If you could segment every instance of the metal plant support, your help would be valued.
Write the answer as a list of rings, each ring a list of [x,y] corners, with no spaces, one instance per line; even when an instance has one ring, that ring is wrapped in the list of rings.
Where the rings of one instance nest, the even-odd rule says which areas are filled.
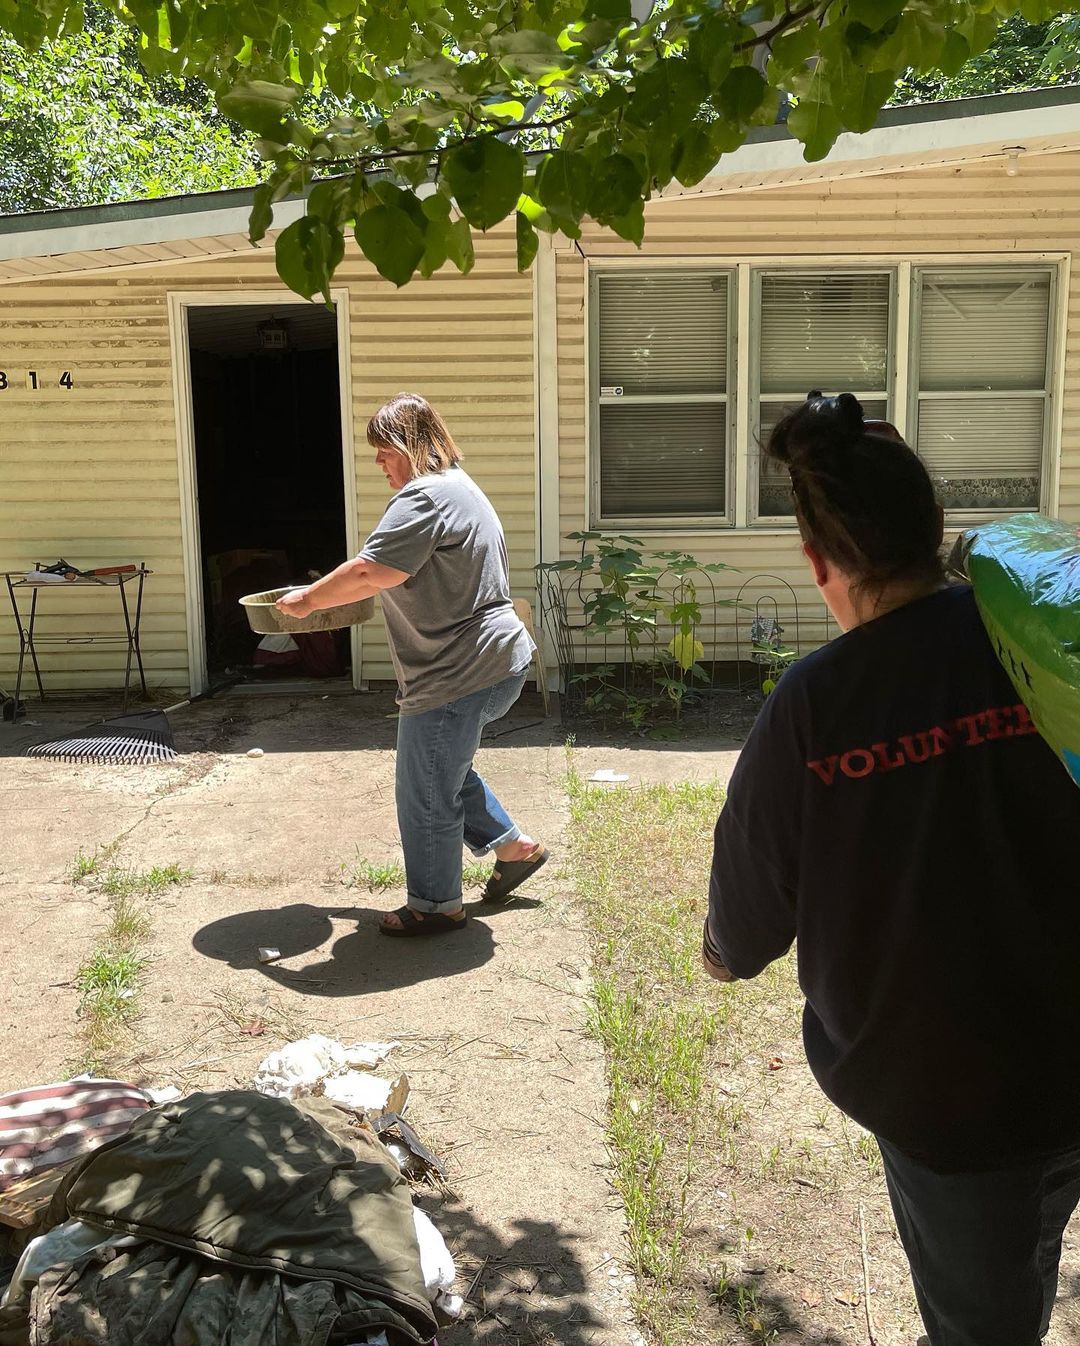
[[[751,687],[766,694],[787,665],[802,655],[802,622],[798,595],[790,583],[778,576],[763,573],[751,577],[742,584],[736,596],[736,657],[738,688],[741,693]],[[760,594],[751,609],[745,601],[747,591],[767,583],[778,586],[783,592],[786,607],[790,605],[790,617],[783,613],[776,595],[771,592]],[[787,639],[793,623],[794,642]],[[744,620],[748,613],[752,614],[748,623]],[[748,669],[754,669],[752,678]]]
[[[628,602],[605,604],[605,585],[598,571],[557,570],[542,566],[537,568],[537,588],[545,627],[553,639],[558,661],[563,718],[615,718],[629,724],[681,719],[684,714],[709,714],[710,692],[718,687],[718,649],[723,643],[722,618],[732,607],[732,599],[718,597],[713,574],[699,566],[666,569],[640,583],[632,583]]]

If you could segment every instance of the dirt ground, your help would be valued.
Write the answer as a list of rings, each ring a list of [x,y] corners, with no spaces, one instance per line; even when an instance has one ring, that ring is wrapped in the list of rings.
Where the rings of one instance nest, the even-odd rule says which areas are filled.
[[[480,1324],[454,1329],[443,1340],[576,1346],[635,1341],[622,1256],[621,1213],[606,1180],[603,1059],[584,1029],[588,969],[583,931],[558,862],[564,815],[565,732],[527,696],[484,745],[478,765],[525,828],[550,843],[554,858],[520,904],[493,912],[474,906],[468,931],[448,941],[393,942],[375,933],[378,912],[401,904],[402,890],[371,892],[344,883],[356,863],[400,859],[393,801],[393,707],[386,695],[321,699],[235,696],[187,708],[172,717],[182,757],[177,764],[140,767],[73,766],[19,757],[28,742],[82,727],[97,716],[75,705],[29,715],[40,724],[0,725],[0,810],[9,821],[0,872],[0,955],[7,970],[0,1052],[0,1089],[11,1089],[62,1077],[78,1050],[76,972],[104,922],[107,898],[71,878],[75,855],[115,845],[110,864],[137,870],[175,864],[195,877],[150,902],[153,929],[143,1010],[123,1073],[135,1081],[193,1089],[249,1085],[259,1060],[280,1043],[314,1030],[342,1039],[401,1039],[394,1061],[412,1083],[411,1119],[449,1161],[451,1194],[426,1202],[455,1253]],[[633,779],[727,776],[738,743],[713,737],[653,745],[642,755],[600,735],[575,747],[578,769],[610,768]],[[282,961],[261,966],[258,947],[280,948]],[[256,1039],[243,1035],[255,1023],[268,1026]]]
[[[107,899],[71,876],[76,854],[116,845],[111,863],[135,870],[175,864],[194,876],[151,902],[150,964],[141,1015],[122,1074],[137,1081],[192,1089],[249,1086],[258,1062],[278,1044],[316,1030],[347,1040],[398,1038],[404,1045],[392,1061],[412,1083],[411,1119],[450,1163],[450,1192],[424,1200],[452,1246],[475,1317],[441,1337],[446,1346],[477,1340],[495,1346],[641,1346],[629,1306],[621,1211],[611,1192],[603,1128],[606,1102],[602,1055],[585,1031],[589,971],[584,926],[558,858],[565,825],[566,732],[529,695],[484,743],[478,765],[522,825],[551,844],[555,857],[518,905],[492,912],[472,904],[469,930],[449,941],[396,943],[376,935],[377,914],[403,901],[400,889],[373,893],[345,882],[357,863],[400,860],[393,804],[393,706],[386,695],[324,699],[234,696],[190,707],[172,717],[182,755],[177,764],[147,767],[76,767],[22,758],[27,742],[86,725],[97,713],[72,705],[30,714],[40,724],[0,725],[0,802],[7,842],[0,860],[0,952],[8,981],[0,1015],[0,1091],[61,1078],[79,1050],[75,974],[105,920]],[[750,716],[737,705],[707,733],[670,742],[577,731],[573,761],[584,778],[603,768],[638,782],[728,779]],[[1075,1340],[1080,1230],[1073,1222],[1063,1264],[1063,1310],[1052,1343]],[[279,947],[282,961],[262,966],[257,948]],[[871,1242],[891,1238],[885,1209]],[[808,1331],[782,1340],[837,1340]]]

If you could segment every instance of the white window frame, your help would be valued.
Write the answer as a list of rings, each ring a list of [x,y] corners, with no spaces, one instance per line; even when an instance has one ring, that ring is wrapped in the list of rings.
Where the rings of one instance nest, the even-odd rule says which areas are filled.
[[[908,425],[917,437],[920,402],[933,400],[970,401],[1016,398],[1043,398],[1043,427],[1039,498],[1034,507],[1043,512],[1052,512],[1056,505],[1056,471],[1060,458],[1060,391],[1057,352],[1060,324],[1058,317],[1062,266],[1016,258],[1006,262],[914,263],[911,277],[911,326],[908,353],[909,384],[907,413]],[[1049,276],[1045,382],[1043,389],[961,390],[936,390],[924,393],[919,388],[919,365],[921,310],[921,276],[927,272],[982,274],[988,276]],[[949,525],[961,528],[1002,518],[1015,510],[950,509],[945,512]]]
[[[625,267],[589,266],[587,278],[587,361],[589,502],[587,514],[590,528],[674,531],[730,529],[735,521],[734,496],[736,489],[734,456],[735,386],[738,364],[736,345],[738,271],[730,262],[723,265],[700,264],[688,266],[641,265],[633,268],[635,275],[725,276],[727,280],[727,366],[724,393],[698,394],[635,394],[603,397],[600,392],[600,316],[598,293],[602,277],[627,271]],[[602,515],[600,413],[603,406],[636,404],[647,405],[689,405],[707,403],[724,405],[726,410],[723,451],[725,467],[725,508],[722,514],[650,516],[644,519],[631,515]]]
[[[766,276],[826,275],[831,276],[859,274],[885,275],[889,284],[885,391],[851,390],[860,401],[885,399],[885,419],[892,420],[897,358],[896,324],[897,312],[897,265],[820,265],[816,260],[805,266],[772,266],[756,267],[751,270],[750,345],[748,356],[750,371],[749,418],[747,428],[749,455],[747,524],[781,529],[795,527],[793,515],[759,515],[761,468],[763,447],[760,443],[760,410],[762,402],[791,406],[798,394],[761,394],[761,369],[762,281]]]
[[[796,529],[795,520],[777,516],[756,518],[758,455],[749,437],[758,415],[752,404],[755,385],[755,309],[752,292],[755,271],[817,271],[894,270],[896,277],[890,364],[891,420],[905,438],[913,438],[916,380],[912,370],[918,316],[914,304],[915,270],[1048,268],[1052,271],[1048,363],[1048,387],[1040,509],[1052,515],[1057,512],[1060,489],[1061,452],[1071,254],[1060,252],[987,252],[981,253],[893,253],[719,257],[711,255],[668,257],[655,261],[628,256],[585,259],[585,305],[586,485],[585,518],[588,528],[690,538],[746,531],[761,536],[789,537]],[[738,318],[729,329],[729,360],[734,364],[728,390],[728,517],[605,520],[598,516],[599,450],[598,411],[593,394],[598,358],[593,273],[628,269],[661,272],[693,271],[737,273],[728,290]],[[1000,518],[1006,511],[966,512],[948,511],[945,522],[949,531]]]

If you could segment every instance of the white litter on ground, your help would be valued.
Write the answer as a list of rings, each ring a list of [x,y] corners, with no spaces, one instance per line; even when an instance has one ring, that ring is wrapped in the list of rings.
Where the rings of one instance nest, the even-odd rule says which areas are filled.
[[[357,1042],[344,1047],[346,1063],[350,1069],[366,1069],[375,1067],[402,1045],[398,1040],[389,1042]]]
[[[336,1040],[314,1033],[308,1037],[291,1043],[266,1057],[255,1072],[254,1087],[268,1096],[294,1098],[315,1092],[319,1085],[336,1078],[355,1076],[356,1080],[374,1080],[370,1076],[358,1074],[358,1070],[368,1070],[384,1060],[401,1044],[396,1042],[357,1042],[347,1046]],[[385,1081],[376,1081],[384,1087],[388,1098],[391,1084]],[[361,1085],[354,1085],[358,1092],[363,1092]],[[368,1102],[364,1107],[379,1106]]]
[[[324,1083],[323,1094],[330,1101],[360,1112],[372,1111],[382,1112],[387,1109],[393,1083],[370,1074],[351,1071],[342,1075],[329,1078]]]
[[[183,1097],[182,1091],[173,1085],[151,1088],[144,1088],[143,1091],[153,1104],[161,1105],[178,1100]]]
[[[458,1298],[450,1294],[456,1275],[456,1266],[442,1235],[425,1212],[414,1206],[413,1211],[416,1234],[420,1252],[421,1267],[429,1299],[444,1308],[440,1297]]]

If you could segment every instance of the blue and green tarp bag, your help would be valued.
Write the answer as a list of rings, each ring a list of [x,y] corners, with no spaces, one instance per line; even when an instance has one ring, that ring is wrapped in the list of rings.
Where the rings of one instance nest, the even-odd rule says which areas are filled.
[[[981,618],[1001,661],[1043,737],[1061,759],[1075,782],[1080,786],[1080,527],[1035,514],[1023,514],[968,530],[958,540],[952,556],[952,568],[971,582]]]

